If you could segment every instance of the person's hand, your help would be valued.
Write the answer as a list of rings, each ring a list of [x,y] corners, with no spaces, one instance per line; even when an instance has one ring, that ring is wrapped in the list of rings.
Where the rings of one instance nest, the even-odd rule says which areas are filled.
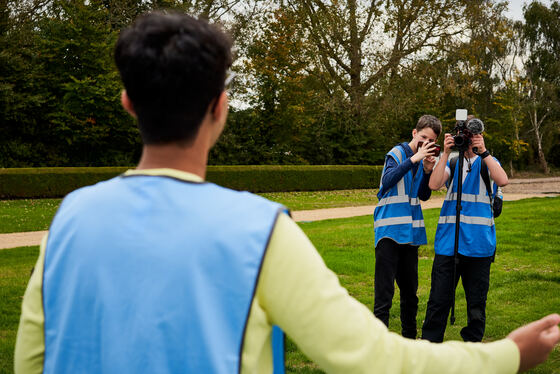
[[[487,150],[486,149],[483,136],[480,134],[476,134],[478,135],[473,135],[472,140],[472,146],[473,150],[475,147],[477,150],[476,154],[481,154],[485,152]]]
[[[430,157],[434,155],[435,153],[434,142],[429,142],[425,141],[427,142],[423,142],[422,146],[418,148],[416,154],[415,154],[411,157],[411,161],[415,163],[425,159],[426,157]]]
[[[556,314],[552,314],[519,328],[510,333],[507,337],[516,343],[520,352],[520,363],[519,372],[523,372],[532,368],[545,361],[555,345],[560,342],[560,330],[558,326],[560,323],[560,315]]]
[[[452,148],[455,145],[453,137],[450,133],[445,133],[444,144],[444,153],[447,155],[451,154]]]
[[[424,172],[427,174],[431,173],[433,169],[436,162],[436,158],[433,156],[426,156],[428,157],[424,158],[423,164]]]

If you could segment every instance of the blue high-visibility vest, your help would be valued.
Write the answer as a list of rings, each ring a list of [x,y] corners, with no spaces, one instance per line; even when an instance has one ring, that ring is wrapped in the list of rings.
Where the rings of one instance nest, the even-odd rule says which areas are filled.
[[[480,174],[482,160],[479,156],[471,165],[471,171],[467,174],[462,187],[462,198],[460,218],[458,253],[470,257],[489,257],[494,255],[496,247],[496,234],[492,209],[486,186]],[[454,252],[455,230],[457,198],[457,186],[461,177],[456,170],[450,184],[440,213],[435,240],[435,253],[440,255],[453,256]]]
[[[382,181],[386,165],[384,167],[379,190],[378,195],[379,202],[374,211],[375,246],[383,238],[389,238],[400,244],[422,245],[427,243],[425,227],[420,202],[418,195],[423,175],[423,162],[421,161],[415,176],[412,175],[412,170],[408,171],[395,186],[387,190],[383,188]],[[402,146],[395,146],[385,157],[392,157],[399,165],[406,160],[406,155]]]
[[[44,373],[240,373],[245,331],[264,256],[275,222],[283,207],[255,195],[229,190],[210,183],[195,183],[162,176],[131,175],[120,177],[75,191],[65,198],[51,225],[46,248],[43,287],[45,326]],[[273,335],[276,372],[283,372],[283,332],[275,328]]]

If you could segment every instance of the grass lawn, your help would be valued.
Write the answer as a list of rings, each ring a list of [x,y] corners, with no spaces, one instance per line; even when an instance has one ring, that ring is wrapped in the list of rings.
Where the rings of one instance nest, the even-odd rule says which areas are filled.
[[[340,207],[372,205],[377,203],[377,189],[361,189],[357,190],[319,191],[266,193],[259,194],[268,199],[281,203],[293,211]],[[47,230],[52,219],[62,199],[23,199],[21,200],[0,200],[0,233],[5,233]]]
[[[328,208],[373,205],[377,203],[377,189],[361,189],[357,190],[319,191],[295,192],[264,193],[258,194],[268,199],[281,203],[293,211],[300,210],[308,210]],[[0,233],[9,233],[31,231],[47,230],[52,219],[62,199],[23,199],[21,200],[0,200]],[[433,195],[444,195],[443,191],[434,191]]]
[[[487,309],[487,325],[485,341],[501,339],[514,328],[552,312],[560,312],[560,227],[560,197],[522,200],[513,202],[505,202],[502,215],[497,220],[498,250],[495,262],[492,266]],[[338,274],[341,282],[351,294],[371,309],[373,308],[373,286],[374,256],[372,220],[371,216],[304,223],[300,224],[316,246],[330,268]],[[0,373],[10,373],[12,369],[13,351],[22,296],[38,252],[38,246],[14,249],[0,250],[0,341]],[[425,210],[425,218],[430,244],[421,248],[419,264],[419,301],[418,326],[420,327],[425,314],[429,289],[433,252],[433,241],[439,209]],[[322,372],[300,352],[295,345],[288,340],[287,359],[287,371],[294,373],[318,373]],[[446,332],[446,340],[460,340],[459,330],[466,324],[466,309],[462,287],[457,289],[456,326],[449,326]],[[546,363],[531,373],[560,374],[560,349],[556,348]],[[400,333],[398,288],[391,312],[390,329]]]
[[[496,219],[498,248],[495,262],[492,266],[487,306],[487,325],[484,341],[493,341],[504,337],[514,328],[552,312],[560,312],[560,226],[560,198],[535,198],[511,202],[505,202],[502,215]],[[374,257],[372,220],[370,216],[300,224],[316,246],[329,267],[338,274],[342,285],[356,298],[372,310],[374,297]],[[419,271],[419,308],[417,320],[419,333],[425,314],[430,285],[430,276],[433,259],[433,241],[440,209],[431,209],[424,212],[429,244],[420,248]],[[466,307],[463,288],[459,285],[456,296],[456,324],[447,327],[445,340],[461,340],[460,329],[466,325]],[[290,343],[288,347],[287,360],[289,371],[295,373],[322,373],[317,366],[308,360]],[[531,373],[560,373],[560,347],[556,347],[546,364],[534,369]],[[399,299],[397,287],[389,324],[390,330],[400,333]]]
[[[62,199],[23,199],[21,200],[0,200],[0,233],[6,233],[47,230],[52,219]]]

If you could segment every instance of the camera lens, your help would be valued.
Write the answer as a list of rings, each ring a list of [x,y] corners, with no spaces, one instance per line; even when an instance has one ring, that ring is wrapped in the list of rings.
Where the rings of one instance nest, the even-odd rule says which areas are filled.
[[[455,146],[460,147],[462,147],[467,143],[468,139],[463,135],[457,135],[453,137]]]

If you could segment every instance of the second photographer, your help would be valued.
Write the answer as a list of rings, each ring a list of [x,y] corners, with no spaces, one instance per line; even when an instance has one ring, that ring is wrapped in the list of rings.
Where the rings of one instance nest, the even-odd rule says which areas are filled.
[[[434,342],[443,342],[448,316],[454,301],[455,289],[460,277],[464,288],[467,304],[467,326],[460,331],[464,341],[478,342],[482,340],[485,328],[485,312],[487,295],[489,287],[490,266],[493,261],[496,248],[496,236],[491,199],[487,191],[482,172],[490,173],[493,195],[497,188],[494,184],[501,187],[507,185],[508,177],[499,163],[486,149],[482,134],[472,134],[467,131],[463,132],[458,121],[457,133],[453,137],[450,133],[445,133],[444,148],[441,158],[432,173],[429,183],[431,190],[437,190],[447,183],[448,190],[440,213],[435,240],[435,256],[432,271],[431,287],[425,320],[422,329],[422,338]],[[458,252],[454,254],[457,210],[458,185],[459,177],[462,183],[458,245]],[[448,159],[454,147],[462,147],[460,154],[464,154],[462,175],[454,171],[456,160]],[[469,116],[466,122],[467,126],[470,120],[480,121]],[[455,264],[455,256],[459,260]],[[456,138],[462,141],[456,143]]]

